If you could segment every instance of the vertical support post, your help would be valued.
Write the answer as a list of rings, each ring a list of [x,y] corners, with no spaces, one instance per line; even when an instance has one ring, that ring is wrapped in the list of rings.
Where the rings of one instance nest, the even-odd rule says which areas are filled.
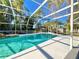
[[[74,48],[73,47],[73,0],[71,0],[71,13],[70,24],[70,36],[71,34],[70,41],[70,49]]]
[[[9,0],[9,1],[12,11],[15,23],[15,35],[16,33],[16,25],[15,14],[11,1],[12,0]]]

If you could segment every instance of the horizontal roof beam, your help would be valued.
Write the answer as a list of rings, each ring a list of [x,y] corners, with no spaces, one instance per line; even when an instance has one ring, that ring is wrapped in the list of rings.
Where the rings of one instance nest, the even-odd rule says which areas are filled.
[[[48,0],[44,0],[44,2],[33,12],[29,18],[31,18],[40,8],[44,6],[44,3],[45,5]]]
[[[51,13],[51,14],[44,16],[42,19],[46,18],[55,14],[67,9],[71,7],[71,5],[67,6],[63,8]],[[76,2],[73,4],[74,6],[78,4],[79,2]]]
[[[53,18],[53,20],[59,19],[64,17],[72,15],[71,14],[70,12],[69,14],[68,14],[61,16]],[[74,14],[78,14],[79,12],[79,11],[77,11],[72,14]],[[41,20],[40,18],[39,20],[36,24]]]

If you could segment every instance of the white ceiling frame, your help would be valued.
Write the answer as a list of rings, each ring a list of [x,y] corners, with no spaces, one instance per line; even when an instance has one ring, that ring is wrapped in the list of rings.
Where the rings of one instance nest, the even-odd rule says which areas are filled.
[[[50,14],[43,17],[42,19],[46,18],[55,14],[67,9],[71,7],[71,5],[70,5],[68,6],[67,6],[54,12]],[[77,5],[79,2],[76,2],[72,5]]]
[[[29,23],[30,18],[38,11],[39,11],[40,8],[44,6],[44,3],[45,5],[48,0],[44,0],[42,4],[32,13],[27,22],[26,26],[26,28]]]
[[[34,0],[32,0],[33,2],[39,5],[40,5],[40,3]],[[52,12],[53,11],[49,9],[45,6],[43,7],[50,11]]]
[[[68,14],[61,16],[53,18],[53,20],[59,19],[64,17],[72,15],[71,14],[70,12],[69,14]],[[77,11],[72,14],[74,14],[78,14],[79,12],[79,11]],[[36,24],[41,20],[40,18],[39,20]]]
[[[71,7],[71,5],[65,7],[61,9],[60,9],[55,12],[52,13],[48,15],[43,17],[44,18],[39,19],[37,23],[36,24],[41,20],[53,15],[62,11],[67,9]],[[72,5],[76,6],[75,5],[79,4],[79,2],[76,2]],[[68,16],[68,14],[64,15],[59,17],[59,18],[62,17]],[[75,12],[75,14],[77,13],[79,12]],[[69,13],[69,15],[70,15],[70,14]]]
[[[33,12],[29,18],[30,19],[40,8],[44,6],[44,4],[49,0],[44,0],[44,2]]]

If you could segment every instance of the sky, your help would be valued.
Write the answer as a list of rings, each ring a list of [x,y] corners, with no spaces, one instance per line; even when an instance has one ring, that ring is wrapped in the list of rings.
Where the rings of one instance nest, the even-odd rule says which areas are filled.
[[[31,14],[39,7],[39,5],[35,3],[31,0],[24,0],[24,4],[27,9],[28,7],[28,11],[29,10]],[[38,0],[38,2],[43,3],[39,1],[41,1],[42,0]]]
[[[33,2],[31,1],[33,0],[24,0],[24,4],[27,9],[28,7],[29,12],[30,10],[30,16],[39,6],[39,5]],[[47,3],[41,8],[44,14],[42,15],[45,16],[51,13],[50,11],[44,8],[44,6],[47,6]],[[56,19],[59,21],[63,23],[66,23],[68,18],[69,17],[62,17],[64,18]],[[48,17],[46,20],[44,19],[39,22],[44,23],[45,20],[45,22],[48,21],[53,21],[53,17],[51,18],[52,17]],[[66,12],[66,10],[65,10],[61,12],[56,16],[60,16],[65,14]],[[67,4],[66,2],[65,2],[61,4],[60,8],[62,8],[68,5]],[[40,4],[45,0],[34,0],[40,3]],[[53,9],[57,7],[54,7],[54,6],[50,9],[54,8]],[[48,20],[47,21],[47,19],[48,19]]]

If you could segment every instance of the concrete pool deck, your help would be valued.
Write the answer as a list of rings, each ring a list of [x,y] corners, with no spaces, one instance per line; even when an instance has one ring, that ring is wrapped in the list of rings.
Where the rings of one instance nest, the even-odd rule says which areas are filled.
[[[79,48],[73,48],[67,55],[64,59],[79,59]]]
[[[45,42],[40,44],[37,46],[35,46],[31,48],[25,50],[21,52],[11,56],[5,59],[64,59],[65,57],[65,55],[66,57],[69,51],[70,51],[69,46],[69,36],[60,36],[55,38],[54,38]],[[28,53],[28,51],[29,51],[29,52]]]

